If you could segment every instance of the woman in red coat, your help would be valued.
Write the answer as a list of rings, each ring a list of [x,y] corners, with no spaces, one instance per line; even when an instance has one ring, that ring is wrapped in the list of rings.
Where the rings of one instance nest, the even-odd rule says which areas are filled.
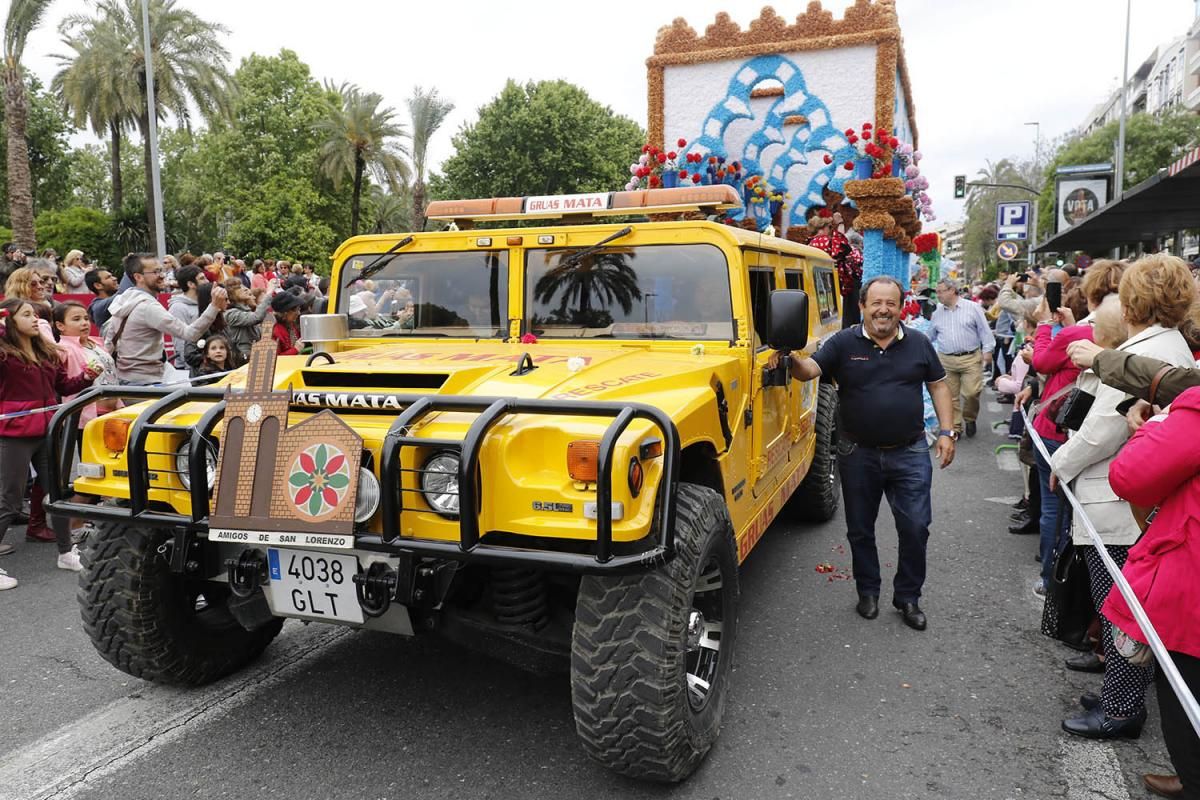
[[[1109,483],[1115,494],[1135,505],[1160,508],[1152,523],[1137,544],[1130,549],[1123,573],[1192,693],[1200,697],[1200,477],[1200,449],[1192,444],[1200,440],[1200,386],[1181,393],[1172,404],[1169,414],[1144,424],[1110,464]],[[1182,781],[1184,798],[1200,798],[1200,739],[1190,724],[1162,669],[1156,671],[1157,695],[1167,749]],[[1102,612],[1113,625],[1141,643],[1147,641],[1120,591],[1110,591]]]

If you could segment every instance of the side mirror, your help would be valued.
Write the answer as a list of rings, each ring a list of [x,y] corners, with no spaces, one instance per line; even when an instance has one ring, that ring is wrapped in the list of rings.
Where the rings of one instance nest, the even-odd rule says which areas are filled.
[[[801,350],[806,346],[809,332],[809,298],[806,292],[799,290],[775,290],[770,293],[767,320],[767,344],[774,350]]]

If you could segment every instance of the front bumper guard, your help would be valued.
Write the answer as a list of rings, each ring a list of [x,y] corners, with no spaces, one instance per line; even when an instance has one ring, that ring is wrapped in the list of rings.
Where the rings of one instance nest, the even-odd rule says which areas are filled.
[[[679,434],[673,422],[661,410],[644,404],[485,397],[435,396],[394,394],[403,410],[392,423],[382,445],[380,469],[383,536],[356,531],[356,549],[505,566],[519,566],[584,574],[645,571],[666,563],[675,556],[674,517],[680,458]],[[174,528],[186,536],[208,533],[209,498],[206,451],[225,409],[225,388],[188,386],[182,388],[121,386],[95,388],[62,405],[52,418],[47,435],[51,454],[48,508],[56,513],[86,518]],[[505,531],[480,532],[479,515],[484,499],[478,485],[480,451],[490,429],[512,415],[580,416],[612,419],[601,440],[598,461],[596,536],[592,553],[490,544],[483,539]],[[71,503],[70,468],[79,435],[78,417],[86,406],[102,398],[151,402],[130,425],[126,452],[130,496],[128,508]],[[664,463],[648,546],[633,552],[614,553],[612,524],[612,476],[617,440],[633,421],[648,421],[662,433]],[[401,449],[408,446],[456,448],[459,452],[459,542],[402,537],[402,514],[424,509],[406,508],[402,496],[411,490],[402,487]],[[190,515],[150,508],[150,480],[146,444],[150,432],[185,435],[189,441]],[[439,412],[464,412],[478,415],[461,441],[424,438],[411,435],[411,428],[427,415]],[[160,423],[162,417],[193,401],[212,403],[193,427]]]

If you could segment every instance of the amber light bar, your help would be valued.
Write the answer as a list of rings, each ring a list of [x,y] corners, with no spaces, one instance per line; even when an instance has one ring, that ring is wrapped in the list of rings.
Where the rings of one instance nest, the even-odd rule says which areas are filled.
[[[428,206],[427,217],[436,220],[456,221],[507,220],[538,218],[554,219],[569,216],[605,216],[694,211],[715,211],[733,209],[742,205],[738,192],[728,184],[586,194],[433,201]]]

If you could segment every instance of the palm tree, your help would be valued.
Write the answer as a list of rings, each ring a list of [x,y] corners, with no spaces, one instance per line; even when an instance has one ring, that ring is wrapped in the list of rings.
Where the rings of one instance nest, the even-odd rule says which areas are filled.
[[[33,221],[32,181],[26,138],[28,107],[24,71],[21,61],[29,34],[37,27],[50,4],[50,0],[11,0],[5,28],[3,79],[5,95],[5,120],[7,132],[7,185],[11,223],[15,243],[24,249],[36,249],[36,238]]]
[[[412,221],[411,198],[407,192],[394,193],[385,191],[381,186],[373,185],[368,189],[367,205],[374,222],[370,227],[371,232],[379,234],[401,231]]]
[[[433,135],[454,107],[453,103],[440,98],[436,88],[427,91],[417,86],[408,102],[412,127],[412,146],[413,178],[411,194],[412,198],[412,231],[423,231],[425,226],[426,190],[425,182],[427,146]]]
[[[121,149],[124,131],[137,119],[141,97],[134,83],[124,71],[126,57],[118,26],[107,16],[93,18],[81,15],[73,15],[63,20],[59,28],[63,43],[73,51],[71,55],[55,55],[62,67],[52,81],[52,89],[59,95],[78,128],[88,124],[97,135],[108,133],[111,144],[111,209],[114,216],[119,216],[124,206]]]
[[[606,313],[609,307],[618,304],[627,316],[632,310],[634,301],[642,299],[636,271],[628,262],[635,255],[617,252],[603,252],[575,261],[568,255],[562,258],[557,265],[548,270],[535,284],[534,296],[539,303],[550,304],[558,295],[559,305],[556,314],[558,319],[571,320],[573,324],[591,324],[594,312],[592,306],[593,300],[600,305],[599,313]]]
[[[235,87],[224,65],[230,56],[219,37],[229,31],[223,26],[205,21],[193,12],[177,7],[176,0],[101,0],[94,25],[88,31],[95,36],[91,46],[106,48],[110,52],[98,55],[121,83],[113,95],[122,99],[119,108],[130,105],[127,112],[142,134],[149,240],[155,242],[157,233],[152,186],[152,165],[146,90],[147,79],[142,36],[142,2],[149,2],[150,44],[154,67],[156,113],[160,119],[171,113],[185,125],[190,123],[192,105],[206,121],[229,117]]]
[[[409,177],[409,168],[403,157],[409,154],[405,147],[393,140],[407,135],[402,124],[392,121],[395,113],[391,107],[379,109],[382,98],[379,94],[363,92],[356,86],[347,84],[337,87],[326,84],[329,93],[325,118],[318,121],[317,127],[325,139],[319,151],[320,170],[333,182],[335,190],[340,188],[341,182],[348,175],[353,177],[351,237],[358,234],[364,174],[369,171],[376,180],[398,193]]]

